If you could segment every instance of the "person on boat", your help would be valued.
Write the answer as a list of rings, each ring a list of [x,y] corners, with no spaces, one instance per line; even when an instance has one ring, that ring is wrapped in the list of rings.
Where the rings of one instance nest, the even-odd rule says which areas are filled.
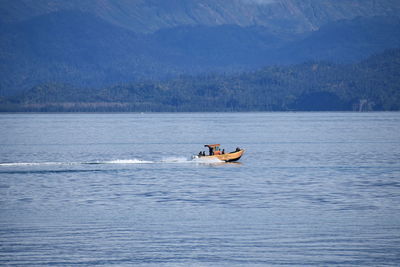
[[[199,157],[203,156],[202,152],[200,151],[198,155]]]
[[[222,153],[223,154],[225,154],[225,150],[223,148]]]
[[[202,154],[202,156],[206,156],[205,151],[203,151]]]
[[[235,152],[237,152],[241,150],[239,147],[237,147]]]
[[[213,148],[211,147],[209,147],[209,154],[210,156],[214,155]]]

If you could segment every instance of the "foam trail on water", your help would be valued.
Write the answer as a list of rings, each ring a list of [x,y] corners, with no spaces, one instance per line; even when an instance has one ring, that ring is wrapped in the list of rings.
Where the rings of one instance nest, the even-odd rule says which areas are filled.
[[[13,163],[0,163],[0,166],[10,167],[17,166],[44,166],[61,165],[76,165],[80,163],[72,162],[15,162]]]
[[[168,163],[178,164],[183,163],[197,163],[208,164],[219,163],[224,162],[214,158],[199,158],[195,157],[191,159],[184,157],[168,157],[162,159],[158,161],[144,160],[133,158],[135,159],[120,159],[105,161],[80,162],[22,162],[0,163],[0,167],[13,167],[36,166],[51,166],[74,165],[89,165],[94,164],[92,165],[111,164],[145,164]]]
[[[82,162],[22,162],[4,163],[0,163],[0,167],[14,167],[35,166],[53,166],[72,165],[89,165],[94,164],[92,165],[103,164],[145,164],[154,163],[153,161],[149,161],[136,159],[120,159],[116,160],[104,161]]]
[[[209,164],[222,163],[225,161],[222,161],[217,158],[210,158],[196,157],[192,159],[192,162],[198,163]]]
[[[164,158],[160,161],[163,163],[189,163],[191,162],[190,159],[183,157],[166,157],[168,158]]]
[[[155,163],[154,161],[150,161],[135,159],[119,159],[115,160],[107,161],[103,162],[99,162],[99,164],[148,164]]]

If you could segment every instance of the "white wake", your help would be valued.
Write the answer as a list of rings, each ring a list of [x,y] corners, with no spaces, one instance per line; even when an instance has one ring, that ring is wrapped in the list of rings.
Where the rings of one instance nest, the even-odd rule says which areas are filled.
[[[131,159],[119,159],[104,161],[77,162],[8,162],[0,163],[0,167],[12,167],[35,166],[49,166],[72,165],[78,165],[111,164],[123,164],[127,165],[132,164],[172,164],[193,163],[208,164],[219,163],[224,162],[214,158],[201,158],[195,157],[191,159],[183,157],[168,157],[160,160],[144,160],[135,158]]]

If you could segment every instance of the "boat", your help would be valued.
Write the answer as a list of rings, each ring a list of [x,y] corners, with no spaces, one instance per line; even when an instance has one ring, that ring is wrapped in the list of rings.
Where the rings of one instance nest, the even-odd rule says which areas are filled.
[[[199,158],[212,159],[216,159],[227,162],[232,162],[237,161],[241,158],[245,151],[244,149],[240,149],[239,147],[234,151],[229,153],[225,153],[225,149],[221,150],[221,145],[219,144],[207,144],[209,145],[203,145],[209,149],[209,155],[205,155],[204,151],[199,153],[196,157]]]

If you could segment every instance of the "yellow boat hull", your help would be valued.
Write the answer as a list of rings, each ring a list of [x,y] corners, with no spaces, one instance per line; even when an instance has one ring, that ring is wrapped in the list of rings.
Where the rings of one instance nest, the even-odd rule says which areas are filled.
[[[228,162],[232,162],[236,161],[240,159],[244,153],[245,150],[241,149],[243,150],[233,152],[226,154],[215,155],[209,156],[203,156],[200,158],[216,158],[222,161]]]

